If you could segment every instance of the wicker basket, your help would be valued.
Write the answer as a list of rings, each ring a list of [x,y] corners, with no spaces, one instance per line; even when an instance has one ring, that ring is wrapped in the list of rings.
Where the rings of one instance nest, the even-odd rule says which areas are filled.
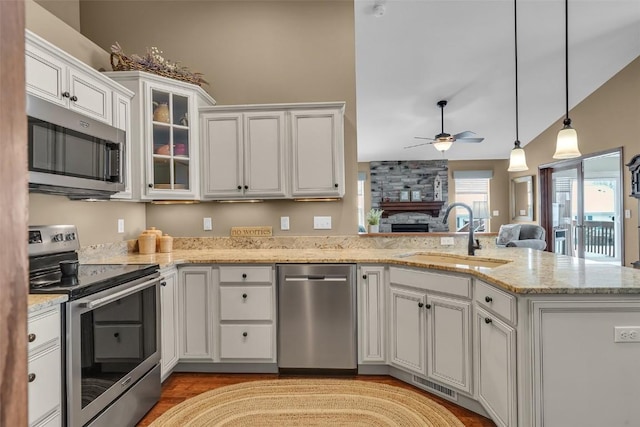
[[[143,71],[170,78],[186,82],[200,86],[204,83],[208,83],[203,79],[201,74],[197,73],[190,73],[188,74],[164,69],[159,67],[157,68],[152,68],[137,62],[122,53],[118,53],[112,52],[110,56],[110,60],[113,71]]]

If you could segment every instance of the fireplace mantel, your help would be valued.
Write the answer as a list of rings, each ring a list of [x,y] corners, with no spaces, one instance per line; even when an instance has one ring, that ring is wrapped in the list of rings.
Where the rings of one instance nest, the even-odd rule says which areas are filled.
[[[441,209],[444,204],[444,201],[428,201],[424,202],[380,202],[380,208],[383,209],[382,217],[386,218],[392,215],[403,213],[421,213],[429,215],[433,217],[438,217]]]

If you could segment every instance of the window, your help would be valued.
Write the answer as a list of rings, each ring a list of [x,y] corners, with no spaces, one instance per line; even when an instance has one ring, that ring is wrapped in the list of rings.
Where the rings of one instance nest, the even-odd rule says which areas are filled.
[[[490,179],[492,175],[492,171],[454,171],[455,189],[455,202],[461,202],[473,208],[474,218],[473,230],[479,232],[486,231],[490,231],[489,220],[490,214],[489,197]],[[468,231],[469,215],[467,210],[456,206],[456,231]]]

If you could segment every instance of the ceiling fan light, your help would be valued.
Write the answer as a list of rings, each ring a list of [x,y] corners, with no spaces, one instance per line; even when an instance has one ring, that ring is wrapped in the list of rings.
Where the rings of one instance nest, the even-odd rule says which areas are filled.
[[[582,156],[578,148],[577,131],[571,127],[570,118],[564,121],[564,127],[560,130],[558,134],[555,154],[553,156],[554,159],[568,159]]]
[[[437,150],[443,152],[448,150],[452,145],[452,141],[437,141],[433,143],[433,145],[436,149]]]
[[[510,154],[510,158],[509,163],[508,172],[516,172],[525,171],[529,169],[526,162],[526,158],[525,151],[520,146],[520,142],[516,141],[512,150]]]

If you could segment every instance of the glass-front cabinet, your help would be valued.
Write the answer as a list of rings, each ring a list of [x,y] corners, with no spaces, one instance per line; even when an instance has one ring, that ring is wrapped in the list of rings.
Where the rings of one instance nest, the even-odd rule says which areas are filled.
[[[109,72],[108,75],[136,93],[132,108],[132,124],[133,144],[139,151],[132,153],[133,175],[132,181],[139,193],[133,192],[133,199],[144,200],[195,200],[199,198],[200,191],[199,186],[199,131],[198,108],[204,106],[212,106],[216,102],[201,87],[191,84],[139,71]],[[137,179],[140,185],[134,184]]]

